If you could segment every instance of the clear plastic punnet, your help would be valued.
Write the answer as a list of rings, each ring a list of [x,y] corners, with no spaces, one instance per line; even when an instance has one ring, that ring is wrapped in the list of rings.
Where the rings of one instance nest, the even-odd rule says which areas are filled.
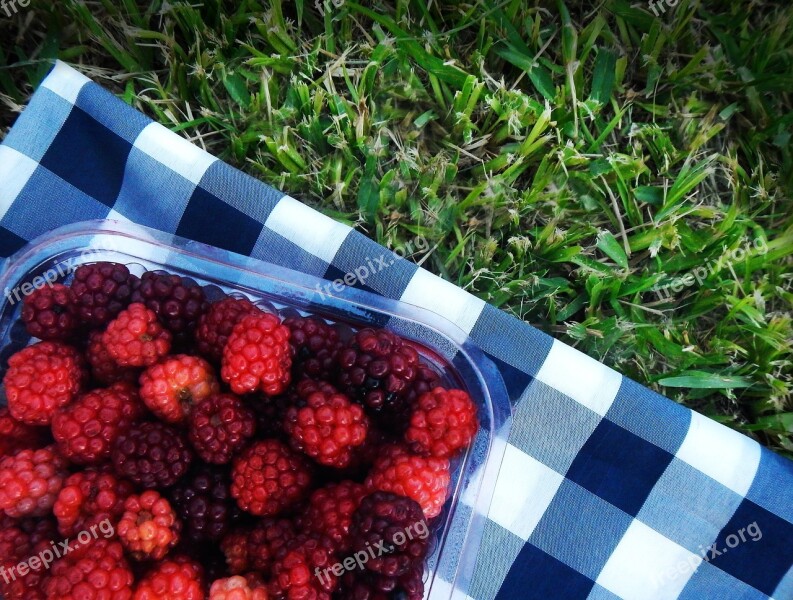
[[[466,598],[512,419],[511,410],[504,383],[496,367],[459,327],[437,313],[356,288],[328,287],[326,280],[127,222],[96,219],[59,228],[36,239],[0,265],[0,378],[4,375],[9,356],[32,341],[20,319],[22,298],[34,289],[55,282],[68,283],[74,270],[82,264],[104,261],[122,262],[138,275],[147,270],[164,270],[188,277],[204,287],[210,300],[225,294],[244,295],[262,307],[277,311],[282,315],[309,314],[351,329],[383,326],[410,341],[425,361],[442,373],[446,384],[466,390],[479,406],[480,431],[468,451],[453,461],[451,488],[442,514],[438,517],[425,576],[425,598],[433,600]],[[5,404],[4,391],[0,385],[0,403]]]

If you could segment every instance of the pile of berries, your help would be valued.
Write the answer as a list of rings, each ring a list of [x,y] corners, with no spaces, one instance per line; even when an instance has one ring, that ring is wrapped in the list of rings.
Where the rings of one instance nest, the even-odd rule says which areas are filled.
[[[7,404],[0,411],[0,565],[7,570],[35,555],[52,557],[52,565],[0,581],[0,598],[67,599],[85,598],[199,600],[375,600],[424,598],[423,576],[433,530],[447,501],[453,462],[470,446],[478,429],[477,407],[465,391],[442,387],[440,374],[423,362],[414,344],[385,329],[344,330],[315,316],[280,315],[243,297],[227,296],[211,302],[200,285],[179,275],[151,271],[136,277],[125,265],[105,262],[79,266],[70,284],[58,283],[38,289],[24,299],[21,318],[34,343],[11,355],[4,367],[3,389]]]

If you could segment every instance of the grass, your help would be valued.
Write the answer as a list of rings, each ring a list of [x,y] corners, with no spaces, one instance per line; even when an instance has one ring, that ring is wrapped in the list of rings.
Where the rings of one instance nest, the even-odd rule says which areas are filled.
[[[774,2],[723,3],[720,9],[685,0],[656,18],[643,1],[605,0],[597,5],[513,0],[448,3],[424,0],[223,2],[34,2],[9,19],[0,13],[0,126],[5,132],[56,56],[72,64],[146,114],[241,169],[279,187],[388,246],[409,246],[423,266],[681,403],[793,457],[793,404],[791,400],[791,255],[793,251],[793,143],[793,6]]]

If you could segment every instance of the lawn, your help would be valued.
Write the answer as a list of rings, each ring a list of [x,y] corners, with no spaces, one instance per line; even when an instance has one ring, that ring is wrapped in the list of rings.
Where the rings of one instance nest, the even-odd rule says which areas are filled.
[[[26,8],[17,3],[0,12],[0,139],[57,56],[73,65],[146,114],[232,164],[339,219],[473,293],[673,399],[793,457],[793,403],[791,393],[793,206],[793,5],[783,2],[711,3],[608,0],[595,5],[511,0],[476,2],[326,0],[264,3],[250,0],[235,2],[34,1]]]

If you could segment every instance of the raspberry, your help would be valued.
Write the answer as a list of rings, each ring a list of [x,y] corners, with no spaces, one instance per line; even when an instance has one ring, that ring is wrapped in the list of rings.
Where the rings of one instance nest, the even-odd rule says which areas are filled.
[[[129,482],[116,478],[113,474],[100,471],[87,470],[70,475],[64,482],[53,507],[53,512],[58,521],[58,531],[65,536],[72,536],[97,524],[107,521],[114,524],[123,513],[125,500],[134,490]]]
[[[243,404],[239,398],[230,394],[217,394],[206,399],[195,407],[189,419],[189,438],[198,455],[206,462],[217,464],[226,464],[243,447],[254,434],[256,422],[253,412]]]
[[[66,461],[56,453],[54,446],[49,446],[38,450],[25,449],[0,460],[0,510],[4,510],[8,516],[16,518],[27,516],[43,516],[51,511],[66,475]]]
[[[250,529],[238,529],[226,535],[221,542],[221,548],[225,556],[227,565],[232,574],[242,574],[251,570],[267,575],[270,573],[272,562],[279,550],[295,537],[296,533],[294,525],[290,519],[271,517],[261,519]]]
[[[119,382],[124,382],[137,384],[138,378],[138,369],[131,367],[124,367],[118,364],[110,354],[102,341],[103,337],[103,332],[99,331],[92,331],[89,335],[89,339],[85,355],[90,369],[91,375],[96,382],[103,385],[108,385]]]
[[[7,407],[0,407],[0,458],[13,454],[18,451],[24,449],[35,449],[40,447],[46,443],[47,439],[47,432],[46,428],[33,426],[22,423],[12,417]]]
[[[133,303],[126,309],[121,311],[117,317],[110,322],[102,336],[102,342],[112,358],[121,366],[134,367],[148,366],[156,362],[170,351],[171,343],[171,334],[161,326],[157,319],[156,313],[139,303]]]
[[[73,334],[78,325],[68,287],[61,284],[53,284],[36,289],[23,299],[21,318],[25,325],[28,332],[34,337],[44,340],[66,340]]]
[[[414,453],[442,458],[450,458],[470,444],[478,429],[477,410],[475,405],[468,394],[461,390],[447,390],[437,386],[435,389],[422,395],[415,404],[408,429],[405,434],[405,439]]]
[[[332,326],[316,318],[290,317],[283,322],[290,330],[290,344],[292,348],[297,375],[319,379],[328,379],[334,371],[336,355],[341,347],[337,330]]]
[[[70,295],[76,314],[82,322],[93,328],[103,327],[117,316],[130,302],[133,287],[137,281],[137,277],[131,274],[125,265],[109,262],[99,262],[92,264],[85,264],[76,269],[70,288]]]
[[[132,294],[132,301],[143,303],[149,309],[156,313],[161,323],[174,334],[189,334],[193,332],[200,316],[206,311],[208,304],[203,289],[191,280],[173,274],[152,272],[146,272],[141,277]]]
[[[271,595],[277,600],[299,600],[303,599],[320,600],[330,600],[333,591],[338,583],[338,579],[332,572],[332,568],[337,562],[332,541],[323,537],[300,534],[279,551],[272,568]]]
[[[229,478],[227,472],[214,467],[202,466],[193,473],[176,484],[171,493],[172,503],[184,526],[183,536],[192,541],[219,540],[226,534],[232,524],[240,518],[241,513],[230,493],[229,486]]]
[[[263,312],[247,299],[243,298],[227,297],[210,305],[207,311],[199,319],[195,335],[198,351],[209,359],[219,362],[222,358],[223,350],[234,327],[244,316]]]
[[[82,359],[75,349],[58,342],[41,342],[25,348],[10,357],[8,363],[9,367],[4,378],[4,385],[10,413],[16,420],[33,425],[49,425],[54,413],[58,408],[67,404],[79,393],[85,378]]]
[[[440,513],[445,501],[450,479],[449,462],[445,459],[415,456],[397,446],[384,451],[382,456],[377,459],[365,483],[370,491],[386,491],[409,497],[419,503],[427,519],[432,519]]]
[[[70,551],[52,565],[50,578],[45,583],[46,598],[56,598],[60,600],[102,600],[106,599],[121,600],[129,600],[132,596],[133,575],[123,554],[123,549],[120,543],[113,540],[97,539],[79,553]]]
[[[390,577],[396,577],[406,574],[413,564],[422,564],[427,553],[429,529],[421,507],[415,500],[388,492],[375,492],[362,499],[359,506],[353,515],[350,527],[350,536],[353,552],[366,552],[371,548],[386,548],[388,552],[376,555],[365,563],[365,569]]]
[[[133,600],[201,600],[205,599],[203,581],[203,570],[200,564],[185,556],[177,556],[155,565],[140,581],[134,595]]]
[[[299,516],[297,521],[298,525],[303,532],[321,534],[331,539],[339,552],[346,552],[349,548],[349,530],[353,513],[366,493],[364,485],[350,481],[343,481],[339,483],[333,483],[314,491],[304,512]]]
[[[404,408],[411,384],[415,380],[419,364],[419,356],[415,350],[396,335],[385,330],[363,329],[356,333],[347,345],[339,352],[337,360],[340,368],[338,379],[341,390],[374,412],[400,413]]]
[[[234,576],[224,579],[219,579],[213,582],[210,588],[208,600],[268,600],[268,596],[266,588],[257,586],[251,587],[245,577],[238,576]]]
[[[134,424],[117,438],[112,451],[112,458],[115,470],[118,475],[127,478],[145,488],[169,487],[186,474],[194,457],[181,432],[167,425],[158,422]]]
[[[187,418],[195,406],[211,395],[219,392],[219,386],[211,366],[202,358],[186,355],[175,355],[149,367],[140,377],[140,392],[141,398],[150,410],[161,419],[170,423],[179,423]]]
[[[360,446],[365,442],[368,426],[368,420],[360,406],[351,402],[342,394],[317,391],[307,396],[303,407],[292,407],[287,410],[284,422],[284,428],[290,436],[290,443],[294,449],[302,451],[322,465],[340,468],[346,467],[350,462],[356,447]]]
[[[293,451],[280,441],[274,440],[264,440],[255,443],[242,453],[233,463],[231,494],[243,510],[258,516],[274,515],[303,499],[311,483],[312,475],[311,468],[306,459]]]
[[[83,464],[97,464],[110,459],[113,444],[120,434],[128,428],[132,422],[141,416],[144,409],[133,386],[125,383],[118,383],[108,388],[94,390],[80,396],[72,403],[58,410],[52,418],[52,431],[60,452],[74,463]]]
[[[289,388],[285,394],[270,398],[266,396],[260,400],[250,403],[256,415],[257,425],[257,431],[264,437],[286,438],[283,428],[284,419],[288,409],[293,406],[305,404],[305,400],[312,392],[321,391],[330,394],[338,393],[334,386],[324,381],[318,381],[307,379],[303,379]]]
[[[143,560],[147,559],[160,560],[175,546],[179,539],[181,524],[169,502],[156,491],[148,490],[139,495],[129,495],[124,504],[124,512],[117,526],[117,535],[125,548],[135,560]]]
[[[27,552],[12,560],[8,555],[2,555],[2,562],[0,566],[5,571],[0,571],[5,574],[0,580],[0,596],[5,600],[48,600],[44,593],[44,583],[49,574],[47,570],[42,567],[42,562],[31,564],[30,558],[36,556],[45,549],[52,551],[51,544],[51,538],[41,540]],[[28,560],[28,570],[23,576],[19,572],[18,560]]]
[[[242,318],[235,326],[224,349],[222,363],[221,376],[236,394],[250,393],[259,390],[270,396],[281,394],[289,384],[291,363],[289,340],[289,329],[280,323],[278,316],[267,313],[257,315],[249,315]]]

